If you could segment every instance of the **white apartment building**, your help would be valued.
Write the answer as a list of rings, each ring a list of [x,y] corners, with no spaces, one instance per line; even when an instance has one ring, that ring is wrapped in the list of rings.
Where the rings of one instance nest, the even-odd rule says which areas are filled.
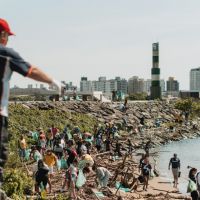
[[[114,79],[107,80],[106,77],[100,77],[99,76],[98,81],[91,81],[87,80],[87,77],[82,77],[80,83],[80,91],[88,92],[97,91],[102,91],[104,93],[108,94],[113,92],[114,91],[120,91],[124,93],[125,94],[127,94],[127,81],[124,79],[119,78],[121,77],[117,77]]]
[[[194,68],[190,70],[190,91],[200,91],[200,67],[198,68]]]
[[[137,76],[135,76],[131,77],[128,81],[128,94],[139,93],[145,92],[144,91],[144,79],[142,79]]]

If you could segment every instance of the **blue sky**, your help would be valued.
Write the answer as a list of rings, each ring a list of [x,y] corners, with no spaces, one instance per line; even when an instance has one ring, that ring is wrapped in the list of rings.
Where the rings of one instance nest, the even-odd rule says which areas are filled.
[[[150,78],[151,67],[152,63],[152,42],[160,42],[160,58],[161,78],[167,79],[169,76],[173,76],[180,81],[180,89],[189,89],[189,74],[190,68],[200,67],[200,11],[199,13],[200,4],[199,0],[121,0],[36,0],[32,1],[22,0],[17,1],[9,0],[5,0],[1,2],[0,11],[0,17],[8,20],[10,24],[12,31],[16,33],[15,37],[10,38],[8,46],[13,48],[20,53],[21,56],[30,63],[39,67],[52,76],[59,80],[72,81],[79,85],[80,76],[87,76],[90,80],[94,80],[101,76],[106,76],[113,79],[116,75],[127,79],[138,74],[139,77]],[[34,82],[15,74],[11,82],[11,86],[15,85],[24,86]]]

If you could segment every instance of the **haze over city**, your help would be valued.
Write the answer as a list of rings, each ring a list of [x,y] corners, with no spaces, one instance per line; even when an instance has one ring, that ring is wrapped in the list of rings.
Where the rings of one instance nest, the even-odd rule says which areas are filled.
[[[133,76],[138,76],[145,79],[151,78],[152,56],[152,42],[159,42],[160,46],[160,57],[161,79],[167,80],[169,76],[174,76],[180,83],[180,89],[189,89],[189,73],[190,69],[200,66],[199,54],[200,50],[200,42],[199,38],[200,28],[199,24],[200,12],[199,14],[200,1],[174,0],[162,1],[158,0],[144,1],[129,0],[121,1],[117,0],[103,1],[92,1],[86,0],[70,1],[66,0],[52,1],[47,0],[25,1],[26,0],[14,1],[8,0],[1,3],[0,11],[1,17],[8,20],[12,29],[16,36],[11,38],[8,45],[18,51],[22,57],[32,64],[40,67],[58,80],[73,81],[78,87],[81,76],[87,76],[90,80],[94,80],[101,76],[105,76],[109,78],[120,76],[127,79]],[[28,83],[34,83],[29,80],[25,80],[16,74],[11,81],[11,87],[15,85],[26,87]]]

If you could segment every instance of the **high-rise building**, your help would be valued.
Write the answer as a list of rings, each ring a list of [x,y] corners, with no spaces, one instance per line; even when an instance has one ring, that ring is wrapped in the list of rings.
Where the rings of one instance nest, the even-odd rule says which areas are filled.
[[[178,81],[173,78],[175,77],[169,77],[169,79],[167,81],[167,92],[178,92],[179,90],[179,82]]]
[[[128,90],[128,83],[126,79],[122,79],[119,77],[115,77],[115,79],[113,79],[109,80],[111,85],[111,91],[120,92],[124,94],[127,94]]]
[[[106,77],[104,76],[100,77],[97,79],[101,82],[106,81]]]
[[[135,93],[140,93],[144,92],[144,79],[142,79],[137,76],[135,76],[131,77],[128,81],[128,93],[129,95]]]
[[[92,91],[92,85],[91,81],[89,81],[88,82],[87,77],[81,77],[80,86],[80,91],[87,92]]]
[[[115,79],[117,82],[117,91],[124,93],[122,94],[127,94],[128,92],[128,81],[125,79],[121,79],[120,77],[116,77]]]
[[[89,81],[88,82],[87,77],[82,77],[80,83],[80,91],[90,92],[93,91],[102,91],[104,93],[112,93],[113,91],[117,92],[121,92],[125,94],[127,94],[127,86],[128,88],[127,80],[123,79],[122,79],[119,77],[117,77],[114,79],[107,80],[106,77],[100,77],[99,76],[98,81]]]
[[[198,68],[194,68],[190,70],[190,90],[193,91],[200,91],[200,67]]]
[[[151,78],[152,83],[151,84],[151,99],[156,99],[161,98],[161,93],[160,80],[160,76],[159,59],[159,43],[153,43],[152,48],[153,52],[152,61]]]

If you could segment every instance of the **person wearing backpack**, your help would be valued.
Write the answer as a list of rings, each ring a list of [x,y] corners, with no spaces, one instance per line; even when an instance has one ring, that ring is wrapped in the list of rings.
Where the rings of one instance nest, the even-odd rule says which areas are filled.
[[[170,160],[169,165],[168,169],[169,167],[169,171],[171,166],[172,166],[172,171],[174,179],[174,187],[177,188],[179,174],[180,168],[180,159],[178,158],[176,153],[174,153],[174,155]]]

